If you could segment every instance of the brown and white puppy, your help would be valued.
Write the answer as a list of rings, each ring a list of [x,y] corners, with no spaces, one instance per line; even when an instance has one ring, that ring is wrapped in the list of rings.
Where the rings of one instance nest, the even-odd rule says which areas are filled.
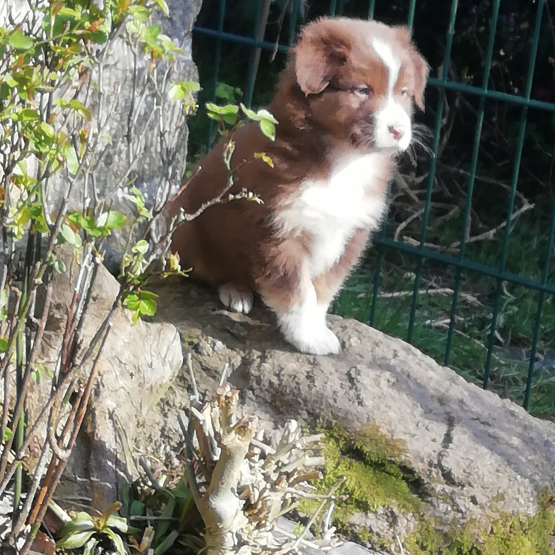
[[[236,172],[233,193],[247,188],[263,199],[264,205],[240,201],[213,206],[194,221],[180,225],[173,235],[173,250],[179,252],[183,267],[193,266],[193,276],[218,287],[221,301],[232,310],[247,313],[252,309],[254,291],[258,292],[265,303],[276,313],[279,325],[286,339],[301,351],[318,355],[340,352],[339,340],[326,326],[326,315],[329,305],[364,248],[370,232],[377,229],[386,209],[386,188],[398,153],[407,149],[412,139],[411,117],[413,101],[421,108],[428,70],[427,64],[413,46],[407,29],[363,20],[323,18],[305,27],[282,75],[278,91],[269,109],[279,122],[275,142],[268,140],[253,123],[241,128],[233,136],[236,146],[231,167],[236,167],[257,152],[266,152],[274,162],[274,169],[259,159],[245,164]],[[225,189],[227,176],[222,157],[225,140],[221,140],[200,163],[202,169],[172,205],[171,216],[181,208],[191,213]]]

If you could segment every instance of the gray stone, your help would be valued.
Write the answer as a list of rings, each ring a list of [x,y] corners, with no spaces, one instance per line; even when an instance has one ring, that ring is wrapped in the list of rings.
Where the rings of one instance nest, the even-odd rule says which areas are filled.
[[[98,363],[98,376],[83,426],[57,493],[62,496],[66,493],[74,496],[78,494],[91,498],[95,508],[102,510],[121,497],[122,473],[128,474],[132,480],[138,477],[131,453],[139,430],[147,423],[155,406],[181,367],[183,359],[180,339],[176,329],[172,324],[138,322],[132,325],[130,312],[117,307],[112,320],[112,327]],[[69,271],[55,276],[50,316],[47,322],[41,359],[45,364],[52,365],[59,351],[62,331],[65,325],[66,308],[70,305],[77,265],[68,248],[59,253]],[[110,310],[120,288],[116,280],[104,267],[100,266],[82,332],[82,349],[86,348]],[[41,396],[33,405],[38,411],[45,397]]]
[[[160,200],[177,191],[185,174],[188,132],[185,114],[180,103],[172,101],[167,95],[171,82],[198,81],[198,72],[191,56],[192,29],[203,0],[168,0],[170,15],[166,17],[160,9],[156,11],[156,20],[165,34],[184,51],[177,55],[176,63],[170,66],[162,60],[153,68],[148,57],[139,52],[135,58],[123,32],[117,38],[102,63],[102,72],[96,64],[92,70],[92,81],[97,84],[90,88],[90,97],[86,100],[86,87],[76,98],[86,103],[93,115],[88,126],[92,137],[99,129],[102,139],[96,150],[94,168],[87,176],[84,170],[68,198],[70,209],[81,210],[89,205],[94,197],[128,216],[128,224],[123,230],[115,230],[105,243],[106,250],[105,263],[113,273],[118,273],[136,211],[135,207],[121,193],[123,188],[131,184],[144,193],[147,209],[160,204]],[[46,195],[50,213],[57,213],[62,199],[66,198],[69,180],[66,171],[59,171],[49,181]],[[3,0],[0,10],[0,23],[8,24],[10,14],[18,22],[24,19],[30,10],[30,4],[24,0]],[[75,97],[77,87],[72,85],[68,90],[57,93],[71,100]],[[37,171],[36,161],[31,155],[26,162],[31,176]],[[133,239],[137,240],[144,232],[144,224],[138,224],[133,231]],[[159,226],[163,230],[164,224],[161,220]]]

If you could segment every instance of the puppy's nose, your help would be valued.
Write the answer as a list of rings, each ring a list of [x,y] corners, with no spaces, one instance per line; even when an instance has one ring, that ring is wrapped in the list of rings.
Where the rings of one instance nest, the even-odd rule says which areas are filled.
[[[390,125],[389,124],[388,129],[390,133],[396,141],[398,141],[402,138],[405,133],[405,128],[399,125]]]

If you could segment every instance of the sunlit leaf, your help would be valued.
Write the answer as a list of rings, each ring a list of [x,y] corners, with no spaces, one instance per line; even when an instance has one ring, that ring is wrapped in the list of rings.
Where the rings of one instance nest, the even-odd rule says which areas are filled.
[[[156,4],[163,10],[166,15],[169,15],[169,10],[165,0],[155,0]]]
[[[123,542],[122,538],[112,530],[106,527],[105,532],[107,536],[111,539],[114,544],[119,555],[126,555],[126,551]]]
[[[32,47],[34,43],[32,39],[25,35],[22,31],[18,29],[9,35],[8,40],[8,44],[13,48],[17,50],[27,50]]]
[[[140,305],[140,310],[141,314],[149,316],[153,316],[155,313],[157,308],[157,304],[155,301],[150,299],[145,299],[147,300],[141,300]]]
[[[124,228],[127,222],[127,219],[125,215],[115,210],[110,210],[106,221],[105,226],[110,229],[120,229]]]
[[[94,529],[90,531],[78,531],[70,533],[59,541],[56,544],[58,548],[67,549],[74,549],[82,547],[91,537],[95,533]]]
[[[274,168],[274,164],[272,159],[267,154],[263,152],[259,152],[254,154],[255,159],[259,159],[266,163],[266,164],[272,168]]]
[[[61,231],[62,235],[67,242],[78,248],[82,246],[82,241],[80,236],[72,230],[70,226],[63,223]]]
[[[274,123],[269,120],[265,119],[261,119],[259,123],[260,128],[263,134],[271,140],[274,141],[275,139],[275,127]]]
[[[148,242],[145,240],[141,240],[136,243],[136,245],[132,248],[132,252],[143,254],[147,253],[148,247]]]

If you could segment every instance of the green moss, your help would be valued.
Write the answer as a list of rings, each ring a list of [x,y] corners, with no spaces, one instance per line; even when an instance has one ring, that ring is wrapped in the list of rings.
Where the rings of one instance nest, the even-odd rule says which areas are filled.
[[[343,530],[349,529],[349,516],[359,512],[371,512],[384,505],[411,512],[418,511],[422,503],[412,490],[412,486],[418,482],[415,476],[409,469],[403,467],[399,462],[405,451],[402,441],[392,439],[383,434],[375,424],[363,428],[355,433],[349,433],[335,426],[332,430],[321,430],[325,434],[324,453],[326,459],[325,478],[319,485],[319,490],[326,492],[344,477],[345,481],[339,493],[334,514],[336,525]],[[314,508],[311,503],[306,502],[302,509],[308,513]]]
[[[352,514],[371,512],[382,506],[392,507],[396,510],[413,514],[417,521],[417,530],[402,541],[405,552],[415,555],[555,555],[555,513],[551,505],[555,499],[547,488],[541,491],[538,498],[539,511],[533,516],[501,514],[487,529],[473,522],[462,525],[453,524],[449,530],[445,531],[445,524],[437,522],[426,510],[424,500],[426,493],[415,474],[403,464],[405,449],[402,441],[392,439],[381,432],[377,425],[367,426],[354,434],[338,427],[328,430],[319,430],[325,434],[324,453],[326,459],[325,478],[317,485],[320,492],[326,492],[344,476],[345,481],[339,493],[334,514],[334,524],[342,531],[353,532],[349,521]],[[368,530],[356,530],[361,541],[379,546],[381,538],[373,538]],[[306,500],[300,508],[302,512],[312,513],[318,503]],[[493,503],[492,510],[503,497],[500,493]]]
[[[553,495],[545,488],[538,496],[539,510],[533,517],[518,515],[501,514],[487,529],[481,528],[472,522],[458,529],[453,529],[445,533],[438,532],[429,519],[424,518],[420,521],[418,531],[406,539],[404,543],[405,549],[413,555],[551,555],[555,555],[555,544],[552,540],[555,529],[555,514],[552,508]]]

